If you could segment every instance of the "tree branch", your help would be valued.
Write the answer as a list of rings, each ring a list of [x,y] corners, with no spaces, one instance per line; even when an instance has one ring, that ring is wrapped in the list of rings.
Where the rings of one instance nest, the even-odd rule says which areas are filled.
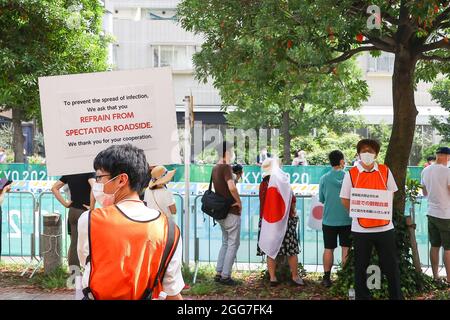
[[[377,50],[385,51],[393,53],[395,52],[395,48],[396,44],[394,40],[388,37],[379,38],[377,37],[372,37],[369,35],[365,35],[369,40],[369,42],[379,49]]]
[[[334,59],[325,62],[325,64],[333,64],[345,61],[349,59],[358,53],[368,51],[372,51],[381,50],[375,46],[363,46],[348,51],[344,53],[340,56]]]
[[[443,49],[447,48],[450,49],[450,43],[446,40],[442,39],[442,40],[435,42],[423,45],[419,50],[422,53],[430,51],[437,49]]]
[[[430,61],[448,62],[450,62],[450,57],[443,57],[435,55],[428,55],[420,54],[419,56],[419,60]]]
[[[447,19],[449,19],[450,17],[450,5],[448,8],[444,10],[441,14],[439,14],[433,22],[433,26],[431,29],[431,31],[436,30],[441,27],[441,23]]]
[[[299,68],[307,68],[320,67],[324,65],[330,65],[338,63],[345,61],[349,59],[358,53],[363,52],[370,51],[374,51],[381,50],[375,46],[362,46],[357,48],[356,48],[343,53],[342,55],[336,58],[329,60],[324,63],[320,65],[308,64],[301,64],[296,61],[290,57],[286,56],[287,61],[293,64]]]

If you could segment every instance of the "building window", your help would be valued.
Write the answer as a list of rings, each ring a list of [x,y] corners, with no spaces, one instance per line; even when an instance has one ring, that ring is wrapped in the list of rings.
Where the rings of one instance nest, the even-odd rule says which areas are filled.
[[[192,70],[193,68],[192,58],[194,53],[195,53],[196,47],[192,45],[186,45],[182,46],[174,45],[157,45],[152,47],[153,67],[158,67],[171,66],[175,70]]]
[[[369,54],[368,56],[367,54],[368,59],[367,72],[374,72],[393,73],[395,56],[391,53],[387,53],[383,52],[380,57],[373,57]]]

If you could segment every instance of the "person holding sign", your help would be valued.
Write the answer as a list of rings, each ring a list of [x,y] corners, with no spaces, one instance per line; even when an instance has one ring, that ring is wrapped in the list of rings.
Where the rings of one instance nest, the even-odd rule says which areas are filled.
[[[81,216],[78,223],[78,254],[80,262],[85,269],[82,277],[84,300],[141,300],[159,299],[178,300],[182,299],[181,292],[185,285],[183,279],[181,269],[182,243],[179,227],[163,213],[147,207],[139,198],[139,192],[145,187],[148,165],[144,151],[129,144],[124,145],[113,145],[99,153],[94,160],[94,169],[96,170],[95,183],[92,190],[96,200],[102,207],[85,212]]]
[[[357,300],[365,300],[372,299],[367,284],[367,271],[370,261],[373,247],[376,248],[382,272],[387,276],[390,300],[403,300],[400,283],[400,275],[394,228],[392,221],[392,195],[399,189],[390,170],[385,164],[379,164],[375,161],[380,151],[380,145],[377,141],[370,139],[364,139],[359,141],[356,148],[360,160],[345,175],[341,190],[340,197],[345,208],[350,211],[350,215],[353,219],[351,228],[353,237],[355,260],[355,292]]]

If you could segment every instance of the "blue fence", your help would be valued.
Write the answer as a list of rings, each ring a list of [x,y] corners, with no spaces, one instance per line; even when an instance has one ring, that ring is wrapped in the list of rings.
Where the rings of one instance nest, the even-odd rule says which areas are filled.
[[[67,234],[67,216],[68,210],[59,203],[50,192],[44,192],[36,196],[28,192],[10,192],[5,198],[2,208],[2,248],[1,252],[2,256],[20,257],[26,259],[33,257],[40,257],[40,252],[46,248],[39,248],[39,236],[42,232],[42,214],[54,212],[61,213],[63,233],[63,255],[67,255],[70,239]],[[210,262],[216,261],[221,242],[221,231],[219,225],[213,226],[212,220],[201,211],[201,205],[200,196],[190,196],[191,209],[189,249],[191,261]],[[237,263],[256,263],[261,262],[261,257],[256,256],[259,215],[259,200],[257,195],[242,195],[243,204],[241,230],[241,244],[237,256]],[[306,196],[298,196],[296,209],[299,217],[298,233],[301,250],[299,261],[306,265],[322,265],[323,242],[322,232],[310,229],[307,224],[311,203],[311,198]],[[422,266],[429,266],[429,250],[426,215],[426,199],[420,199],[420,204],[415,206],[416,218],[416,235]],[[177,193],[175,197],[177,208],[175,219],[184,234],[185,229],[183,215],[183,197]],[[341,259],[339,249],[335,257],[335,262]],[[198,239],[198,250],[196,250],[196,239]]]

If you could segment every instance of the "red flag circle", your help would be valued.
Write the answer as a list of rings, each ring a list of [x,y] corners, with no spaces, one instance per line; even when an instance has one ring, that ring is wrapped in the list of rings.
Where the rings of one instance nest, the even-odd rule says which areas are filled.
[[[269,223],[275,223],[280,221],[283,217],[285,213],[286,209],[286,205],[278,189],[274,187],[269,187],[266,193],[266,195],[263,214],[263,218]]]
[[[320,220],[323,218],[323,206],[321,205],[316,205],[312,210],[312,214],[315,219]]]

